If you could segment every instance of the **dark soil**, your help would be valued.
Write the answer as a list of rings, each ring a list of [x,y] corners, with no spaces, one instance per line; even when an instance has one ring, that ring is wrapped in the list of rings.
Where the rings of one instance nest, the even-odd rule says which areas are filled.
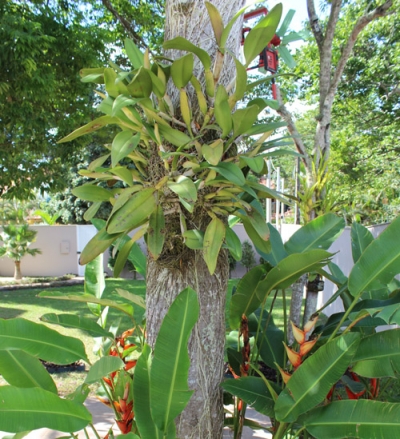
[[[85,365],[84,363],[79,361],[66,365],[57,365],[57,364],[41,360],[40,360],[48,372],[51,374],[66,372],[77,371],[84,371],[85,369]]]

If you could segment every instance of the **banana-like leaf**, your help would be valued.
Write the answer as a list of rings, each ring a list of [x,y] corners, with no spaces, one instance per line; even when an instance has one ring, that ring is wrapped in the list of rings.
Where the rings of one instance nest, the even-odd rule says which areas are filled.
[[[224,240],[226,231],[225,226],[221,220],[215,217],[208,225],[204,235],[203,250],[203,256],[206,263],[209,271],[211,275],[214,274],[216,267],[219,254],[222,244]]]
[[[112,145],[111,152],[112,168],[116,167],[119,161],[128,156],[137,146],[140,140],[140,133],[133,135],[130,130],[126,130],[121,132],[116,135],[114,139]]]
[[[85,270],[85,278],[84,291],[86,294],[90,294],[98,298],[102,297],[105,287],[104,273],[103,262],[103,255],[101,254],[93,260],[86,265]]]
[[[190,53],[174,61],[171,66],[171,76],[173,81],[175,85],[178,89],[185,87],[189,82],[193,74],[193,66],[194,62],[193,55]]]
[[[96,185],[90,184],[85,184],[83,185],[72,189],[72,193],[77,197],[81,199],[93,202],[104,201],[108,201],[112,195],[110,191],[102,187]]]
[[[245,215],[235,214],[241,218],[243,224],[247,234],[251,240],[256,249],[260,253],[267,253],[271,252],[271,246],[270,242],[262,239],[261,238],[258,233],[253,226],[249,218]]]
[[[304,425],[310,434],[317,439],[340,439],[344,438],[365,439],[386,439],[398,437],[400,429],[400,404],[396,403],[390,403],[363,399],[351,400],[336,401],[322,407],[318,407],[300,418],[299,422]]]
[[[252,105],[252,106],[244,108],[237,109],[232,115],[233,127],[233,136],[237,137],[245,133],[252,127],[254,123],[257,119],[259,112],[259,107],[256,105]]]
[[[189,203],[194,203],[197,199],[197,189],[194,183],[190,178],[184,176],[180,176],[174,181],[168,181],[167,185],[171,190],[184,200]]]
[[[193,392],[188,389],[188,372],[190,364],[187,347],[190,334],[199,316],[199,306],[196,293],[191,288],[186,288],[176,298],[167,313],[162,323],[155,345],[150,375],[150,394],[152,418],[160,430],[166,431],[171,422],[181,413],[191,398]]]
[[[185,244],[188,248],[196,250],[197,249],[203,249],[204,236],[204,232],[203,232],[196,230],[187,230],[181,235],[183,236],[185,240]]]
[[[205,70],[211,69],[211,58],[207,52],[199,47],[195,45],[186,39],[179,36],[175,38],[167,41],[163,43],[163,48],[166,50],[172,49],[186,51],[190,52],[196,55],[200,60],[203,65]],[[182,88],[180,87],[177,85],[178,88]],[[172,76],[174,74],[172,71]]]
[[[180,147],[187,145],[191,142],[191,138],[186,134],[176,129],[162,125],[159,125],[159,130],[163,137],[169,142],[173,145]]]
[[[222,139],[218,139],[211,144],[210,145],[206,144],[202,145],[201,150],[204,157],[207,161],[209,163],[212,165],[217,166],[219,163],[223,155],[224,149],[224,144]]]
[[[280,21],[282,13],[282,4],[279,3],[271,10],[269,12],[248,34],[244,42],[244,54],[246,61],[246,66],[248,66],[261,52],[274,36]]]
[[[92,365],[86,377],[85,382],[87,384],[91,384],[100,381],[103,377],[107,377],[107,375],[124,367],[124,362],[118,357],[108,355],[101,358]]]
[[[117,294],[144,309],[146,307],[144,298],[143,297],[129,292],[129,291],[118,288],[114,289],[117,293]]]
[[[264,260],[268,262],[273,266],[277,265],[283,259],[288,256],[288,254],[285,249],[280,233],[277,230],[272,224],[268,223],[268,227],[270,232],[269,240],[271,245],[271,253],[260,253]]]
[[[362,339],[353,360],[355,364],[351,370],[362,376],[371,378],[392,377],[397,377],[400,370],[400,329],[390,329],[390,330],[379,332],[366,337]]]
[[[274,402],[270,393],[264,381],[260,378],[250,376],[237,379],[228,379],[221,384],[221,387],[225,390],[238,397],[249,405],[258,412],[270,417],[274,417]]]
[[[131,39],[125,38],[124,43],[125,50],[132,65],[135,69],[142,67],[144,64],[144,56],[143,54]]]
[[[57,142],[62,143],[68,142],[76,138],[93,132],[109,124],[116,124],[120,121],[116,118],[105,115],[107,116],[102,116],[79,128]]]
[[[145,220],[149,217],[156,207],[156,203],[153,194],[155,190],[154,188],[146,188],[135,194],[118,210],[110,217],[107,226],[107,232],[110,234],[117,234],[123,232],[127,232],[137,227]]]
[[[273,369],[277,369],[277,365],[284,369],[284,334],[282,330],[275,326],[272,316],[270,318],[268,313],[264,311],[260,331],[257,338],[257,346],[263,362]],[[255,312],[258,320],[260,315],[259,309]],[[268,321],[268,327],[264,329],[267,324]]]
[[[3,377],[10,385],[23,388],[39,387],[52,393],[57,394],[57,387],[49,374],[37,358],[19,349],[5,349],[0,351],[0,373]]]
[[[234,329],[239,328],[242,316],[244,313],[247,317],[260,306],[261,302],[256,294],[258,284],[265,278],[267,271],[265,265],[260,265],[253,268],[247,273],[242,278],[238,283],[236,291],[232,297],[230,305],[230,310],[229,323],[231,328]]]
[[[149,70],[141,66],[139,70],[132,80],[127,86],[128,91],[133,97],[138,98],[148,98],[151,94],[153,88],[152,81]]]
[[[0,349],[20,349],[40,359],[58,364],[69,364],[82,359],[89,362],[82,341],[75,338],[62,335],[44,325],[36,323],[20,318],[6,320],[0,318]]]
[[[90,240],[83,250],[80,257],[79,262],[82,266],[93,260],[107,249],[108,249],[113,242],[123,234],[121,233],[109,234],[104,227]]]
[[[66,300],[87,303],[93,303],[101,305],[105,307],[108,306],[112,308],[116,309],[126,314],[131,317],[133,314],[133,309],[132,305],[125,303],[119,303],[109,299],[99,299],[90,295],[85,294],[77,295],[65,295],[64,293],[56,292],[42,292],[37,296],[48,298],[60,300]]]
[[[398,238],[400,235],[400,216],[398,216],[365,250],[353,268],[349,276],[349,290],[353,297],[359,297],[363,292],[378,289],[387,285],[400,271],[400,248],[398,244]]]
[[[217,8],[211,3],[207,1],[205,3],[210,19],[214,33],[214,35],[218,45],[219,46],[221,42],[221,38],[224,27],[222,18]]]
[[[341,377],[349,366],[356,351],[360,340],[360,335],[356,333],[347,333],[327,343],[321,347],[311,356],[306,359],[296,370],[289,380],[285,388],[280,394],[275,405],[275,416],[278,421],[287,422],[292,422],[296,420],[298,416],[310,410],[323,401],[330,389]]]
[[[246,181],[243,173],[238,166],[233,163],[229,162],[221,162],[216,166],[210,166],[210,168],[216,171],[232,183],[236,185],[241,187],[245,185]]]
[[[76,315],[70,314],[62,314],[48,313],[41,316],[40,320],[47,323],[63,326],[61,327],[74,328],[79,329],[86,332],[94,337],[107,337],[113,339],[114,335],[102,328],[99,324],[90,319]]]
[[[116,436],[115,439],[142,439],[139,436],[131,432],[130,433]],[[157,437],[154,437],[154,439],[157,439]]]
[[[147,232],[147,243],[148,249],[153,259],[157,260],[161,253],[164,245],[165,237],[165,219],[163,209],[161,205],[158,205],[153,213],[150,215],[148,231]]]
[[[231,109],[228,102],[228,94],[225,88],[220,84],[217,89],[215,100],[215,106],[214,111],[215,119],[222,131],[221,138],[225,138],[230,132],[232,128],[232,122]]]
[[[312,249],[323,249],[327,250],[342,232],[345,226],[345,222],[343,218],[331,213],[326,214],[318,217],[296,231],[285,244],[285,249],[289,254],[296,253],[302,253]]]
[[[283,289],[287,288],[303,274],[315,271],[327,264],[327,260],[332,255],[324,250],[315,249],[317,250],[310,250],[304,253],[297,253],[290,255],[281,261],[269,272],[264,280],[258,284],[256,293],[261,303],[273,289]]]
[[[351,229],[351,239],[352,253],[354,264],[358,261],[361,255],[368,246],[374,239],[373,235],[367,228],[356,222],[353,222]]]
[[[226,246],[228,247],[229,251],[232,256],[236,261],[240,261],[242,258],[242,249],[241,242],[239,238],[233,230],[229,227],[227,227],[226,230],[225,241],[226,239]]]
[[[85,427],[92,421],[92,417],[89,411],[82,405],[66,399],[63,399],[52,393],[37,387],[31,388],[21,388],[10,386],[0,386],[0,399],[2,403],[0,409],[0,430],[14,433],[43,428],[47,428],[59,431],[68,432],[77,431]]]

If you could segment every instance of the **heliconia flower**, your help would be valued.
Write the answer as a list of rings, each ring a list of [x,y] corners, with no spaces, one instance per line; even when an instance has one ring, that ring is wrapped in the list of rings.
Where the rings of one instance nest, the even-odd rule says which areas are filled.
[[[117,401],[113,401],[113,406],[114,404],[115,410],[119,413],[123,413],[123,411],[120,405]]]
[[[97,399],[104,404],[109,407],[111,407],[111,403],[110,402],[107,398],[103,398],[99,396],[97,396]]]
[[[109,378],[105,377],[104,376],[103,381],[111,388],[113,388],[113,384],[111,380]]]
[[[304,356],[311,351],[318,339],[314,339],[303,343],[300,347],[300,352],[299,352],[302,357]]]
[[[370,396],[371,398],[375,398],[378,396],[379,390],[379,381],[375,378],[371,378],[370,381],[370,391],[371,395]]]
[[[124,332],[121,336],[122,339],[124,339],[132,335],[134,331],[134,328],[133,328],[131,329],[130,329]]]
[[[319,316],[317,315],[314,316],[314,317],[307,322],[304,326],[303,331],[306,333],[310,332],[314,327],[317,321]]]
[[[126,423],[126,421],[119,421],[117,420],[116,422],[122,434],[126,434],[130,432],[132,427],[132,423]]]
[[[290,348],[284,343],[285,348],[288,356],[288,358],[292,365],[296,368],[300,366],[302,361],[301,355]]]
[[[287,384],[287,383],[291,377],[291,374],[290,374],[282,369],[278,364],[278,368],[281,375],[284,383]]]
[[[137,360],[133,360],[135,361],[129,361],[125,364],[124,369],[126,371],[130,370],[131,369],[136,366]]]
[[[292,322],[291,321],[293,335],[297,342],[301,345],[305,340],[306,333],[300,329]]]

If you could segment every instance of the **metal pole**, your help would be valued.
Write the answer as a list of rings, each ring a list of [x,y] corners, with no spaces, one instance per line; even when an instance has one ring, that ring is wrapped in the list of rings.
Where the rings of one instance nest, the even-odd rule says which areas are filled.
[[[281,225],[284,224],[284,213],[285,205],[282,201],[281,206]],[[282,178],[281,183],[281,189],[282,195],[284,192],[284,178]]]
[[[278,199],[276,199],[276,227],[280,232],[279,225],[279,221],[280,207],[280,203]],[[276,188],[277,191],[280,192],[280,167],[277,167]]]
[[[266,201],[266,219],[267,223],[271,223],[272,210],[272,206],[271,202],[272,202],[271,198],[267,198]],[[269,159],[267,163],[268,169],[268,171],[266,183],[267,188],[271,189],[271,169],[272,165],[271,163],[271,159]]]

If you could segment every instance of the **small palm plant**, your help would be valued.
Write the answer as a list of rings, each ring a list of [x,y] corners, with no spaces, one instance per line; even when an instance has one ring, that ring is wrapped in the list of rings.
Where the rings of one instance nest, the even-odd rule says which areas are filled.
[[[0,249],[0,257],[5,256],[13,260],[15,265],[14,278],[16,280],[22,280],[21,263],[21,258],[27,254],[34,256],[42,252],[37,248],[33,249],[29,248],[30,244],[35,241],[37,232],[30,229],[28,224],[10,224],[2,226],[3,230],[0,234],[0,238],[3,242],[3,246]]]

